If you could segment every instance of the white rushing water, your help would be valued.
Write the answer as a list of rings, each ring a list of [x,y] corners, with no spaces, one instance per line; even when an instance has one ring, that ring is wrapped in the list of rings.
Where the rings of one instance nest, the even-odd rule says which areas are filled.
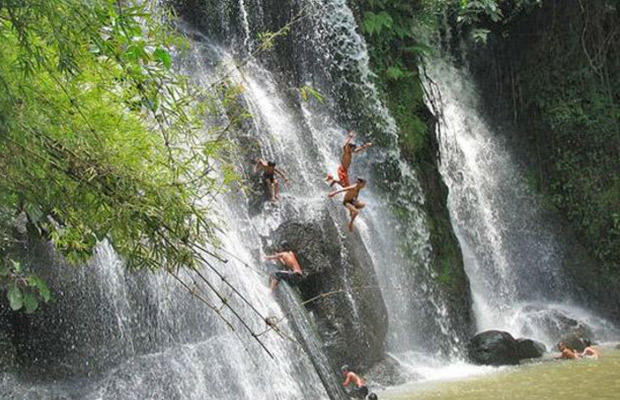
[[[523,336],[538,339],[550,346],[557,342],[562,326],[570,320],[586,322],[602,340],[612,329],[608,323],[573,304],[572,287],[563,273],[563,260],[567,257],[566,246],[551,224],[534,192],[528,185],[523,170],[515,160],[506,143],[481,115],[481,106],[471,77],[444,60],[432,60],[426,68],[430,79],[427,84],[432,100],[442,113],[439,124],[441,163],[440,170],[449,189],[448,205],[455,230],[462,248],[466,272],[470,281],[478,330],[497,329],[507,330],[517,337]]]

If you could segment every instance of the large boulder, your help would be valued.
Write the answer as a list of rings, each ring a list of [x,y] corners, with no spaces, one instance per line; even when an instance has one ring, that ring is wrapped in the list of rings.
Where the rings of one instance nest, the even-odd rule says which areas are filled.
[[[543,343],[530,339],[524,338],[520,338],[516,340],[517,353],[519,360],[535,358],[541,358],[546,351],[546,347]]]
[[[383,359],[384,355],[384,344],[388,323],[387,311],[379,289],[371,258],[357,236],[349,234],[343,235],[339,232],[335,222],[327,211],[322,211],[312,221],[289,221],[281,225],[274,233],[277,242],[286,240],[296,252],[303,269],[305,278],[298,286],[303,300],[315,323],[325,351],[334,370],[344,363],[363,369]]]
[[[519,355],[517,349],[517,342],[510,333],[496,330],[489,330],[475,335],[469,342],[467,346],[467,354],[470,361],[476,364],[497,366],[506,365],[517,365],[519,362]]]
[[[593,344],[592,337],[586,329],[578,329],[562,337],[558,343],[564,343],[568,348],[582,352],[587,347]]]
[[[370,382],[383,386],[395,386],[404,384],[408,382],[416,381],[421,379],[421,376],[408,371],[402,366],[398,360],[388,354],[386,354],[384,359],[373,366],[371,369],[364,373],[364,377]]]

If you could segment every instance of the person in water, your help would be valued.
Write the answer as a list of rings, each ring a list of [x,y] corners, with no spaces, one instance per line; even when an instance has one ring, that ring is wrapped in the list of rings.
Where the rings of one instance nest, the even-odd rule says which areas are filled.
[[[346,365],[341,366],[341,372],[345,379],[342,385],[346,387],[353,384],[353,388],[349,391],[349,395],[355,398],[360,399],[365,399],[369,392],[367,385],[365,380],[355,373],[349,369],[350,368]]]
[[[561,343],[558,343],[558,350],[562,353],[555,359],[565,359],[574,360],[580,358],[580,356],[577,352],[572,349],[568,348],[563,342],[559,342]]]
[[[282,264],[291,271],[284,270],[278,271],[271,275],[269,280],[270,288],[270,292],[273,292],[279,283],[279,282],[283,280],[292,285],[293,285],[299,282],[303,276],[301,267],[297,259],[296,254],[292,251],[288,242],[285,241],[280,244],[282,251],[275,254],[265,256],[265,259],[277,261]]]
[[[598,349],[597,349],[593,346],[587,346],[580,355],[582,357],[587,357],[595,359],[597,359],[600,357],[600,353]]]
[[[254,173],[258,172],[259,169],[263,172],[262,179],[267,186],[268,186],[272,203],[279,199],[279,183],[277,179],[276,174],[280,175],[284,180],[286,182],[288,182],[288,178],[276,167],[276,163],[273,161],[266,161],[263,159],[258,159],[254,167]]]
[[[353,143],[351,143],[356,134],[355,131],[350,130],[347,134],[343,146],[343,151],[341,159],[341,163],[337,171],[338,179],[334,178],[331,174],[327,174],[326,180],[330,186],[338,183],[342,188],[350,185],[348,177],[348,171],[351,164],[353,155],[365,150],[372,146],[372,142],[368,142],[360,146]]]
[[[343,201],[343,204],[350,214],[350,220],[348,226],[349,231],[353,232],[353,223],[355,219],[359,214],[361,209],[365,207],[365,203],[359,200],[358,199],[359,194],[362,189],[366,186],[366,182],[363,178],[358,178],[355,184],[344,187],[339,190],[331,192],[327,196],[331,198],[337,194],[344,192],[345,193]]]

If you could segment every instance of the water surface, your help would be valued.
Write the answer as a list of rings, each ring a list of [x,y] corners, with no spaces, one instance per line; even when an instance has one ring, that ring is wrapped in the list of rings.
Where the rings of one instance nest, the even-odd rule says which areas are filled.
[[[381,394],[381,399],[400,400],[434,399],[449,400],[513,400],[532,400],[615,399],[620,398],[620,350],[601,349],[602,356],[598,360],[584,359],[575,361],[559,360],[539,362],[512,368],[499,369],[496,373],[460,380],[426,382],[394,388]]]

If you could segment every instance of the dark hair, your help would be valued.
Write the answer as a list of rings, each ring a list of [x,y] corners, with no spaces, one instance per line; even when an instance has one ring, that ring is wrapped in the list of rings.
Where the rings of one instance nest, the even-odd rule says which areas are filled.
[[[291,250],[290,244],[289,242],[284,240],[285,241],[280,242],[280,245],[281,249],[289,251],[290,250]]]
[[[268,161],[268,166],[274,167],[276,166],[276,162],[274,161]]]
[[[349,143],[349,145],[352,149],[356,149],[354,148],[358,147],[358,145],[354,143]]]
[[[357,178],[357,182],[360,183],[366,183],[366,180],[362,178]]]
[[[370,393],[368,396],[368,400],[378,400],[378,396],[374,393]]]

